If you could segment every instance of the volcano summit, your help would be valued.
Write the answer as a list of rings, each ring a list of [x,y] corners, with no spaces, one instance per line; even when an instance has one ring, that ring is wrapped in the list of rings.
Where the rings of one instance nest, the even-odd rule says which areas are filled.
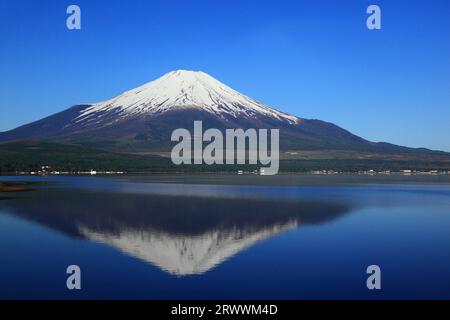
[[[258,102],[220,82],[204,72],[178,70],[170,72],[155,80],[108,100],[92,104],[77,105],[54,115],[0,134],[0,142],[24,140],[34,140],[74,144],[121,152],[140,152],[152,150],[165,151],[171,148],[170,136],[172,131],[178,128],[191,128],[195,120],[202,121],[205,129],[216,128],[222,131],[228,128],[239,129],[280,129],[280,148],[286,150],[336,150],[399,153],[427,153],[432,151],[424,149],[412,149],[385,143],[375,143],[357,136],[333,124],[319,120],[304,119],[278,110],[262,103]]]

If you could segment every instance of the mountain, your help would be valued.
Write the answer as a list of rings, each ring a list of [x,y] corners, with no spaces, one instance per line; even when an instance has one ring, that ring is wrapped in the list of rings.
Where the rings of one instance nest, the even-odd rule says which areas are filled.
[[[178,235],[156,230],[124,230],[118,234],[113,234],[100,232],[80,226],[79,231],[85,238],[100,243],[104,243],[125,253],[154,265],[171,274],[181,276],[205,273],[233,256],[259,242],[292,229],[297,229],[300,223],[294,220],[279,225],[277,224],[256,230],[241,230],[235,227],[229,230],[212,230],[200,235]]]
[[[156,266],[169,273],[180,276],[204,273],[257,243],[287,231],[305,226],[326,224],[350,213],[352,207],[344,201],[331,200],[326,203],[296,198],[278,199],[265,193],[251,196],[247,193],[233,191],[225,186],[215,186],[190,185],[188,191],[176,184],[158,184],[153,187],[137,182],[125,192],[119,192],[124,189],[123,182],[117,181],[113,184],[98,185],[94,188],[80,189],[77,185],[67,184],[64,189],[53,188],[47,189],[43,192],[36,191],[4,201],[0,201],[0,210],[16,216],[39,224],[77,239],[87,239],[105,244],[124,253]]]
[[[425,149],[412,149],[385,143],[374,143],[357,136],[333,124],[319,120],[304,119],[285,113],[247,97],[203,72],[180,70],[168,73],[153,81],[108,100],[93,104],[76,105],[66,110],[37,121],[0,134],[0,142],[23,140],[41,140],[51,142],[68,143],[114,151],[127,152],[135,152],[153,150],[170,150],[171,146],[170,135],[175,128],[185,128],[192,131],[194,120],[202,120],[204,130],[214,127],[223,130],[230,128],[280,128],[280,148],[286,150],[349,150],[391,153],[430,153]]]

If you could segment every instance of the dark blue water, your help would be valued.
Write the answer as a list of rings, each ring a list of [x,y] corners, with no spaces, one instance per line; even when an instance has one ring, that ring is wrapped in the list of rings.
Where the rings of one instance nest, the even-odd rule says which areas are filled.
[[[161,179],[124,178],[120,179],[76,177],[34,178],[58,184],[43,185],[30,192],[0,194],[0,298],[69,298],[226,299],[365,299],[450,298],[450,185],[425,183],[329,183],[326,179],[316,184],[294,182],[291,177],[279,178],[275,184],[249,185],[241,182],[233,184],[235,177],[226,177],[227,183],[213,184],[216,178],[212,176],[200,183],[173,181],[168,177]],[[79,265],[82,273],[82,290],[69,291],[66,287],[66,267],[73,264]],[[381,290],[368,290],[366,286],[366,267],[375,264],[381,267]],[[3,176],[0,180],[20,179]]]

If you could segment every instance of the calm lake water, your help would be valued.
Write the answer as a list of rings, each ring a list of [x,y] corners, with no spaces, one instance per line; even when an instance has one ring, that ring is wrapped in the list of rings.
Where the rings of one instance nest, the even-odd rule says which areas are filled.
[[[92,177],[0,177],[0,180],[36,180],[50,182],[29,192],[0,194],[0,298],[125,299],[337,299],[450,298],[450,178],[434,177],[421,179],[402,177],[387,178],[350,176],[338,177],[299,175],[281,175],[276,177],[209,175],[154,175],[156,176],[110,178]],[[73,264],[79,265],[82,273],[82,291],[66,290],[66,267]],[[368,290],[366,286],[366,267],[375,264],[381,267],[381,290]]]

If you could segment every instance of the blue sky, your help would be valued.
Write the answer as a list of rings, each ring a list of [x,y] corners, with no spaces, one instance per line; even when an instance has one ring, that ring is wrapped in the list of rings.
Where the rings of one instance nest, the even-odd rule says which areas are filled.
[[[7,130],[65,109],[75,104],[101,101],[154,79],[169,71],[177,69],[202,70],[251,97],[297,116],[333,122],[365,138],[375,141],[384,141],[414,147],[424,146],[429,148],[450,151],[450,1],[377,1],[300,1],[231,0],[223,1],[178,0],[158,1],[43,0],[39,1],[0,0],[0,131]],[[374,31],[366,29],[366,7],[371,4],[380,5],[382,12],[382,29]],[[66,28],[66,9],[72,3],[81,7],[82,30],[71,31]]]

